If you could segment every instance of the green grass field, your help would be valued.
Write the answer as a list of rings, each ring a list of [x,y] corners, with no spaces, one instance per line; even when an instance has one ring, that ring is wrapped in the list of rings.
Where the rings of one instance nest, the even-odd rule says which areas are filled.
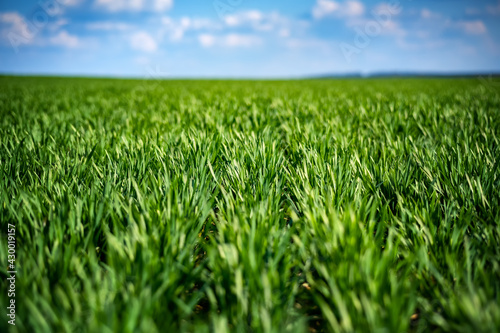
[[[280,81],[153,81],[0,77],[0,258],[2,319],[0,329],[15,332],[237,332],[492,332],[500,330],[500,80],[487,85],[476,79],[399,79]],[[16,248],[16,326],[7,325],[8,227],[15,224]]]

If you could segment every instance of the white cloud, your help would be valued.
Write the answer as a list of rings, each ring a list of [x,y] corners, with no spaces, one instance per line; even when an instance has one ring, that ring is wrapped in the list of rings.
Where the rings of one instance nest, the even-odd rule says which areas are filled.
[[[392,17],[392,16],[400,14],[402,11],[402,7],[400,3],[398,2],[395,2],[391,3],[381,3],[376,6],[373,11],[372,14],[376,16],[382,16],[380,17],[387,16]]]
[[[258,37],[254,35],[238,34],[233,33],[222,36],[217,36],[210,34],[202,34],[198,36],[198,40],[203,47],[221,46],[222,47],[250,47],[258,45],[262,43],[262,40]]]
[[[113,12],[125,10],[141,10],[142,8],[142,0],[96,0],[96,5],[111,12]]]
[[[162,18],[162,24],[166,29],[166,31],[161,34],[168,33],[169,35],[171,40],[177,41],[182,39],[184,35],[186,28],[184,28],[181,23],[169,17],[166,17]]]
[[[400,2],[393,2],[389,3],[385,2],[375,6],[369,15],[364,15],[348,17],[345,21],[347,27],[357,28],[364,32],[369,31],[369,34],[402,37],[408,33],[395,18],[402,12],[402,8]]]
[[[360,2],[356,0],[352,0],[346,1],[342,3],[334,1],[328,0],[318,0],[312,10],[312,14],[315,19],[319,19],[330,16],[339,17],[352,17],[359,16],[363,15],[365,10],[364,5]]]
[[[210,34],[202,34],[198,36],[198,39],[201,45],[205,47],[210,47],[214,45],[216,40],[215,36],[214,36]]]
[[[487,31],[487,29],[485,25],[482,21],[478,20],[476,21],[467,21],[459,22],[458,25],[460,28],[468,34],[477,35],[481,34],[485,34]]]
[[[224,45],[231,47],[249,47],[254,46],[260,44],[261,40],[258,37],[250,35],[234,34],[230,34],[224,37]]]
[[[399,23],[394,21],[389,21],[384,24],[384,25],[381,31],[381,35],[388,35],[399,36],[401,37],[406,35],[407,31],[403,29]]]
[[[165,11],[171,9],[173,5],[173,0],[155,0],[154,6],[155,10],[160,11]]]
[[[261,31],[265,31],[280,30],[284,28],[289,28],[290,24],[288,19],[275,12],[266,14],[261,12],[257,10],[251,10],[247,11],[244,11],[225,16],[224,22],[228,28],[245,27],[249,27],[254,30]]]
[[[424,19],[435,19],[440,18],[440,15],[437,13],[431,11],[425,8],[421,10],[421,17]]]
[[[176,19],[166,16],[162,18],[162,28],[159,33],[160,39],[166,36],[172,41],[178,42],[184,39],[185,35],[189,32],[197,31],[198,39],[202,45],[206,45],[210,44],[211,39],[205,36],[209,35],[220,36],[220,34],[215,34],[215,32],[225,31],[227,33],[241,33],[250,30],[258,34],[262,32],[267,33],[271,32],[276,36],[282,38],[287,38],[298,32],[302,32],[307,24],[303,21],[290,19],[281,15],[277,12],[263,13],[257,10],[250,10],[238,12],[225,16],[223,20],[214,20],[206,18],[201,18],[183,17]],[[225,45],[231,44],[233,40],[229,40]]]
[[[202,30],[209,31],[213,31],[222,29],[222,25],[220,23],[207,19],[183,17],[179,19],[173,19],[169,17],[162,17],[162,24],[165,29],[161,32],[161,36],[167,34],[172,41],[179,41],[183,39],[186,32],[191,30],[192,31],[197,31]]]
[[[326,16],[338,11],[340,7],[340,4],[334,1],[322,0],[317,0],[316,4],[312,11],[313,17],[319,19]]]
[[[96,6],[104,9],[111,12],[126,11],[132,11],[137,12],[145,10],[158,11],[165,11],[170,9],[173,5],[174,1],[172,0],[96,0],[95,3]]]
[[[85,27],[89,30],[113,31],[123,31],[130,30],[134,27],[131,25],[126,23],[118,22],[106,21],[102,21],[100,22],[96,22],[88,23]]]
[[[191,19],[187,17],[183,17],[181,20],[181,25],[186,28],[188,28],[194,30],[199,30],[203,29],[212,30],[217,30],[221,28],[221,25],[209,19],[191,18]]]
[[[6,27],[2,34],[8,34],[12,33],[25,38],[30,39],[34,37],[35,32],[31,31],[30,30],[23,16],[16,12],[7,12],[3,13],[0,13],[0,23]]]
[[[422,18],[431,18],[432,16],[432,12],[429,10],[424,8],[423,10],[422,8],[421,14]]]
[[[260,22],[263,20],[264,16],[260,11],[256,10],[248,10],[250,11],[245,11],[225,16],[224,20],[226,24],[227,25],[231,27],[244,25],[245,24],[255,24]]]
[[[363,14],[364,12],[364,6],[361,2],[357,1],[347,1],[344,5],[343,11],[343,15],[352,16],[359,16]]]
[[[22,44],[42,46],[49,45],[53,45],[72,48],[82,45],[78,37],[70,34],[64,30],[59,31],[57,34],[47,37],[37,36],[41,28],[33,25],[29,25],[25,18],[16,12],[8,12],[6,13],[0,13],[0,23],[6,27],[2,29],[2,36],[11,43],[17,50],[17,47]],[[62,18],[56,21],[48,23],[46,27],[48,31],[55,32],[68,23],[66,19]]]
[[[70,22],[66,19],[62,18],[60,19],[59,19],[54,22],[49,24],[48,27],[51,31],[56,31],[60,28],[68,24]]]
[[[125,1],[121,0],[96,0],[95,5],[99,7],[103,7],[109,11],[114,11],[123,10],[125,6]]]
[[[57,0],[58,3],[64,6],[75,6],[79,5],[82,1],[83,0]]]
[[[488,6],[487,9],[488,13],[492,15],[500,15],[500,2],[495,6]]]
[[[278,34],[281,37],[285,38],[290,36],[290,30],[285,28],[284,28],[280,30]]]
[[[302,32],[307,24],[303,21],[292,20],[283,16],[277,12],[263,13],[257,10],[250,10],[248,11],[241,11],[224,17],[224,22],[227,29],[235,29],[248,28],[257,32],[274,32],[275,35],[282,38],[286,38],[298,32]]]
[[[56,45],[64,47],[73,48],[80,46],[80,42],[77,36],[71,35],[67,32],[63,30],[56,35],[50,38],[49,39],[49,43],[53,45]]]
[[[5,23],[18,24],[25,21],[24,20],[24,19],[19,13],[15,12],[3,12],[5,13],[0,13],[0,22]]]
[[[67,19],[63,18],[56,19],[55,21],[50,21],[42,25],[38,25],[32,22],[30,23],[23,16],[16,12],[8,12],[4,13],[0,13],[0,23],[6,28],[3,33],[9,34],[13,33],[24,38],[33,39],[38,32],[43,29],[46,28],[51,31],[56,31],[70,22]]]
[[[143,9],[144,5],[144,0],[128,0],[128,6],[130,10],[135,11],[139,11]]]
[[[467,15],[489,15],[496,16],[500,15],[500,1],[495,5],[489,5],[484,8],[468,7],[464,10]]]
[[[153,52],[157,50],[157,44],[153,37],[146,32],[140,31],[142,32],[137,32],[132,35],[130,39],[131,45],[133,49],[145,52]]]

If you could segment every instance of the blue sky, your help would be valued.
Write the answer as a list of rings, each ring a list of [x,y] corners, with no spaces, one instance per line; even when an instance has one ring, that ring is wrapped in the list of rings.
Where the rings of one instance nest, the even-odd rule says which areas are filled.
[[[286,1],[240,0],[30,0],[26,1],[2,0],[0,4],[0,73],[67,75],[155,77],[296,77],[312,75],[360,72],[365,73],[393,71],[448,72],[500,72],[500,1],[404,0],[395,1],[325,0]]]

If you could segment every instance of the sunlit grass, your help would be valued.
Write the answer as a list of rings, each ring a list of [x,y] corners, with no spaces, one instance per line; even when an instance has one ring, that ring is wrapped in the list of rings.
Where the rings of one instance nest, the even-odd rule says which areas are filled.
[[[477,80],[380,80],[257,82],[229,81],[149,81],[2,77],[0,81],[0,272],[4,281],[7,276],[7,222],[17,225],[16,327],[9,327],[13,332],[209,332],[302,332],[313,331],[357,332],[498,331],[500,327],[500,146],[500,95]],[[0,305],[4,310],[8,301],[6,284],[0,284]],[[8,327],[3,318],[0,327]]]

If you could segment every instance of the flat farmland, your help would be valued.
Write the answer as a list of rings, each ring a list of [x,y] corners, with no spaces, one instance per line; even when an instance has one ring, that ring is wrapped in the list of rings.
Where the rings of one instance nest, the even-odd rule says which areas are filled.
[[[247,81],[183,80],[160,81],[60,78],[0,77],[0,304],[3,310],[8,307],[8,229],[16,229],[16,326],[10,327],[13,332],[494,332],[500,330],[500,80],[456,79],[386,79]]]

